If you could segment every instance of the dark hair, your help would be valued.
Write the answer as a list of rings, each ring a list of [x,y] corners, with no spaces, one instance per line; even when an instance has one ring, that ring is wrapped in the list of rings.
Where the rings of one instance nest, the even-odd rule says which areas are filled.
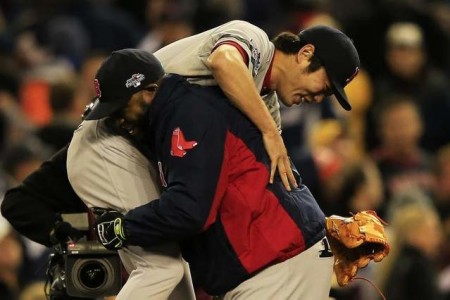
[[[286,54],[297,54],[298,52],[304,45],[300,40],[300,39],[297,35],[290,32],[283,32],[279,34],[278,34],[272,41],[276,49]]]
[[[297,54],[302,47],[307,44],[301,40],[298,35],[294,34],[290,32],[282,32],[275,37],[272,41],[276,49],[286,54]],[[319,58],[317,56],[313,55],[310,60],[310,64],[308,68],[308,72],[311,73],[316,71],[322,67],[323,65]]]

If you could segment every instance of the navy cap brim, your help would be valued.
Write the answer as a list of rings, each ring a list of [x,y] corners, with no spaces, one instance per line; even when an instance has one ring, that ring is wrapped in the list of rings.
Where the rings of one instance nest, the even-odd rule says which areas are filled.
[[[340,104],[346,111],[350,111],[352,108],[349,102],[343,86],[342,86],[336,81],[332,79],[331,78],[332,86],[332,90],[337,100]]]
[[[98,120],[111,115],[112,114],[117,111],[125,105],[128,101],[129,100],[125,99],[122,101],[104,102],[100,102],[98,98],[95,101],[93,106],[91,110],[84,118],[84,120]]]

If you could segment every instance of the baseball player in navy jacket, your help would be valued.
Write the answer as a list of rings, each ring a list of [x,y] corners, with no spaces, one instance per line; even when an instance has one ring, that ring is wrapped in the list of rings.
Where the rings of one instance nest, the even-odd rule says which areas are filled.
[[[330,287],[333,261],[325,236],[324,222],[325,216],[306,186],[300,185],[289,193],[278,176],[273,184],[269,184],[270,160],[264,148],[261,133],[249,120],[230,103],[218,87],[203,87],[191,84],[179,75],[170,74],[157,81],[141,86],[142,92],[133,96],[129,102],[100,98],[87,118],[93,120],[103,118],[120,111],[128,131],[140,139],[148,147],[159,172],[159,177],[163,190],[159,198],[129,211],[124,215],[116,211],[107,212],[98,218],[96,228],[100,240],[109,250],[132,246],[152,247],[165,243],[175,241],[180,243],[183,256],[190,266],[194,283],[205,289],[208,293],[230,299],[327,299]],[[129,82],[139,80],[136,76]]]

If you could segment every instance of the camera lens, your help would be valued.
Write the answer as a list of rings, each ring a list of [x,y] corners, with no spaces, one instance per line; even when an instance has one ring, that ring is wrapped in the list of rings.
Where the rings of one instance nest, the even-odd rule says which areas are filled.
[[[95,262],[91,262],[84,264],[80,269],[79,274],[81,283],[87,287],[87,288],[94,289],[99,287],[105,282],[106,278],[106,271],[103,265]]]
[[[118,294],[122,286],[121,277],[121,263],[117,252],[113,252],[105,249],[98,241],[79,241],[67,251],[66,259],[64,269],[66,277],[65,284],[67,295],[84,299],[100,299],[103,297]]]

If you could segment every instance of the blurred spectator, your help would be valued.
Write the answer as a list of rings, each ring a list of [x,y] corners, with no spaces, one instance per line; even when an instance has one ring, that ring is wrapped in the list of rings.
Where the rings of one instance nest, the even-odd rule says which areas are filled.
[[[418,75],[422,70],[427,58],[422,31],[419,26],[413,23],[393,23],[388,29],[386,36],[386,40],[387,48],[385,54],[387,63],[392,73],[405,80],[415,80]]]
[[[339,173],[344,166],[359,159],[354,142],[349,138],[346,124],[336,119],[325,119],[314,123],[310,130],[307,137],[311,157],[310,168],[305,170],[300,169],[300,173],[310,177],[312,174],[317,177],[314,188],[316,198],[326,214],[331,211],[327,199],[327,194],[334,182],[335,175]]]
[[[0,110],[0,153],[2,153],[4,148],[6,144],[8,132],[7,129],[8,129],[7,122],[4,112]]]
[[[373,161],[368,159],[348,163],[339,172],[335,174],[330,182],[328,192],[328,197],[332,208],[330,213],[345,216],[349,215],[349,213],[354,213],[365,210],[372,210],[376,211],[384,200],[383,195],[383,188],[381,175]]]
[[[11,188],[22,182],[29,174],[38,168],[43,161],[49,157],[50,153],[38,139],[34,138],[28,138],[28,139],[14,145],[10,145],[6,150],[2,159],[2,166],[8,176],[9,188]]]
[[[339,118],[345,119],[349,132],[349,136],[355,144],[358,158],[366,155],[366,147],[365,143],[366,129],[366,119],[368,111],[373,102],[373,85],[372,80],[366,70],[361,69],[358,74],[345,88],[349,100],[352,105],[352,110],[348,112],[338,108],[336,108]],[[337,101],[332,101],[333,103]]]
[[[65,60],[58,58],[42,46],[37,43],[35,37],[32,32],[25,32],[17,37],[16,44],[16,53],[22,68],[19,95],[19,102],[28,120],[36,126],[43,126],[50,122],[52,115],[49,100],[50,89],[49,85],[55,82],[62,81],[71,81],[75,75],[73,67]]]
[[[437,22],[442,30],[443,30],[445,34],[445,38],[441,41],[444,51],[447,49],[446,53],[448,53],[448,49],[450,49],[450,2],[445,0],[438,0],[436,1],[432,1],[429,4],[429,9],[433,17]],[[447,76],[450,76],[450,57],[445,54],[443,64],[443,69],[445,69],[447,73]]]
[[[435,208],[435,204],[430,194],[425,193],[423,189],[419,186],[415,186],[411,185],[408,189],[401,190],[396,193],[389,199],[388,203],[385,208],[385,214],[384,218],[388,223],[391,222],[396,211],[408,205],[414,205],[418,207],[422,206],[425,208]]]
[[[390,255],[377,265],[379,271],[382,276],[380,279],[386,299],[399,300],[437,300],[442,299],[437,284],[437,266],[435,260],[439,251],[439,247],[442,240],[442,231],[440,221],[438,216],[434,209],[425,207],[421,205],[410,204],[396,210],[389,228],[391,232],[390,236],[391,250]]]
[[[0,215],[0,291],[1,300],[16,300],[20,290],[19,271],[22,261],[22,249],[20,243],[8,222]]]
[[[77,126],[80,120],[80,116],[74,116],[74,93],[75,93],[73,84],[58,83],[50,86],[50,104],[52,111],[52,118],[50,123],[39,128],[36,133],[38,138],[55,152],[67,144],[71,140],[73,133]]]
[[[436,157],[436,185],[435,192],[436,204],[443,220],[447,223],[445,227],[447,229],[450,237],[450,143],[438,149]]]
[[[320,25],[325,25],[343,30],[343,29],[340,23],[332,14],[323,9],[318,8],[314,9],[305,11],[301,9],[298,13],[297,23],[300,24],[299,28],[306,28],[315,26]]]
[[[78,69],[90,47],[90,42],[88,36],[88,32],[79,19],[73,16],[63,15],[55,15],[50,19],[46,25],[46,40],[45,42],[50,51],[57,57],[64,57],[76,69]]]
[[[6,145],[12,144],[23,139],[33,131],[34,127],[27,118],[18,102],[18,91],[20,83],[18,77],[13,73],[18,73],[18,70],[13,67],[7,67],[8,63],[4,62],[0,57],[0,64],[2,68],[0,72],[0,126],[0,133],[1,137],[0,144],[0,152],[3,151]]]
[[[445,268],[442,275],[443,284],[447,297],[446,299],[450,299],[450,144],[448,144],[437,151],[436,162],[436,182],[435,195],[434,193],[437,209],[443,223],[443,230],[445,235],[444,244],[441,252],[440,263],[442,268]]]
[[[33,7],[28,11],[32,16],[32,29],[39,41],[55,54],[71,62],[77,70],[84,59],[88,49],[102,49],[108,52],[119,49],[124,48],[134,47],[142,36],[144,30],[129,14],[122,10],[117,9],[113,4],[108,1],[82,0],[45,0],[38,3],[31,2]]]
[[[85,107],[89,104],[96,95],[94,83],[95,75],[98,69],[103,61],[107,56],[105,52],[98,50],[91,52],[86,58],[83,62],[80,72],[79,71],[78,81],[76,85],[75,93],[74,114],[79,117],[79,120],[81,120],[81,115],[84,111]]]
[[[196,32],[201,32],[220,25],[232,20],[238,19],[242,19],[243,15],[243,7],[242,0],[231,0],[227,1],[215,0],[199,0],[195,3],[197,4],[194,17],[194,28]],[[255,11],[260,11],[265,9],[270,2],[266,0],[259,0],[259,3],[250,7]],[[192,5],[192,0],[187,2]],[[254,24],[258,25],[256,21]]]
[[[354,141],[348,136],[348,129],[345,123],[338,120],[328,119],[316,123],[308,133],[308,139],[314,160],[318,167],[321,180],[324,184],[328,181],[341,170],[343,166],[350,162],[357,160],[361,158],[357,156],[357,152]]]
[[[434,181],[433,172],[433,161],[431,155],[420,146],[419,142],[423,132],[423,126],[417,106],[407,98],[400,96],[395,96],[387,99],[380,108],[377,115],[377,125],[381,143],[373,152],[372,156],[376,163],[382,175],[385,189],[384,193],[386,201],[380,210],[380,214],[383,218],[386,212],[386,208],[389,203],[390,198],[397,193],[403,191],[416,187],[422,188],[425,192],[432,193]]]
[[[423,29],[425,38],[425,46],[433,63],[438,66],[443,66],[448,57],[449,50],[447,41],[449,37],[440,25],[431,12],[430,7],[434,1],[420,0],[386,0],[370,1],[348,0],[341,0],[339,1],[329,1],[329,6],[334,15],[341,21],[345,30],[354,40],[360,54],[362,64],[368,70],[372,77],[382,76],[386,66],[383,59],[383,55],[385,44],[384,35],[391,24],[398,22],[412,22],[419,25]]]
[[[194,31],[192,20],[192,8],[182,4],[187,1],[178,0],[176,1],[162,1],[148,0],[146,8],[149,21],[151,26],[150,30],[144,38],[139,43],[137,47],[138,48],[146,50],[152,53],[165,46],[182,38],[192,35]],[[155,5],[162,6],[157,10],[155,9]],[[155,17],[155,10],[160,12]]]
[[[7,149],[3,158],[3,165],[7,178],[8,189],[16,186],[20,183],[30,174],[34,171],[50,156],[50,152],[35,138],[30,138],[21,143],[11,146]],[[43,280],[45,275],[45,267],[49,253],[47,248],[24,237],[18,236],[22,246],[23,259],[24,263],[20,271],[21,281],[28,282],[41,279]]]
[[[287,150],[293,163],[300,173],[303,183],[308,186],[318,202],[321,202],[321,193],[323,192],[321,186],[321,181],[318,168],[313,158],[312,153],[307,140],[309,130],[314,127],[317,122],[324,119],[332,119],[335,115],[332,109],[332,105],[330,99],[326,98],[322,103],[314,105],[299,105],[288,108],[281,104],[280,115],[281,115],[282,135]]]
[[[48,299],[45,292],[45,282],[41,281],[37,281],[37,282],[32,283],[24,287],[19,296],[18,300],[46,300]]]
[[[450,97],[449,80],[442,71],[434,67],[430,64],[424,43],[424,37],[421,29],[418,25],[411,23],[394,23],[387,32],[385,56],[387,64],[386,73],[375,79],[375,98],[379,103],[375,102],[371,110],[367,139],[368,146],[372,150],[378,143],[375,125],[373,121],[373,114],[380,102],[389,95],[396,94],[404,94],[410,97],[417,103],[424,122],[424,129],[421,144],[425,149],[433,152],[450,140]]]

